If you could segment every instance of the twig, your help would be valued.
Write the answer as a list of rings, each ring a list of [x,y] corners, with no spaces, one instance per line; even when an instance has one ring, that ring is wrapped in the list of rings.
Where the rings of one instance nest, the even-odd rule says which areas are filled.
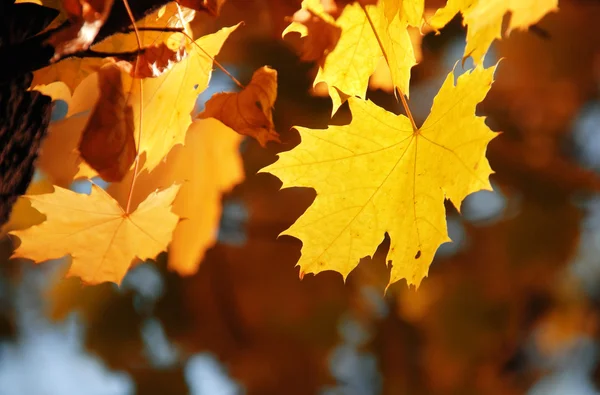
[[[51,64],[50,60],[54,55],[54,48],[47,43],[47,39],[58,30],[53,30],[33,36],[17,44],[0,46],[0,79],[0,83],[10,81],[22,74],[40,69]],[[94,44],[116,33],[127,31],[132,23],[125,7],[121,2],[115,2],[108,18],[95,39]],[[146,0],[133,2],[131,10],[134,20],[138,20],[169,2],[169,0]],[[69,26],[70,22],[68,21],[56,29],[63,29]]]
[[[139,50],[120,52],[103,52],[99,51],[89,50],[78,52],[73,55],[74,57],[89,58],[102,58],[113,57],[121,59],[130,61],[137,58],[137,56],[143,54],[148,48],[143,48]]]
[[[176,33],[179,32],[179,33],[184,31],[184,29],[183,28],[173,27],[137,27],[138,32],[139,31],[147,31],[168,32],[172,32]],[[135,29],[132,29],[128,28],[123,32],[128,33],[135,32]]]

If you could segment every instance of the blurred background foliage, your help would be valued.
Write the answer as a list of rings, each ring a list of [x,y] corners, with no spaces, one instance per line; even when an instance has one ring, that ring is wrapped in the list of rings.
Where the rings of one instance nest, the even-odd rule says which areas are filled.
[[[219,19],[205,16],[196,22],[195,32],[202,35],[244,19],[246,26],[227,43],[218,59],[244,83],[256,68],[266,64],[278,70],[279,90],[274,115],[283,143],[263,149],[253,140],[244,141],[242,149],[247,179],[225,198],[218,244],[208,252],[197,274],[183,278],[166,270],[164,255],[155,263],[144,263],[130,272],[120,288],[110,284],[84,288],[77,279],[62,279],[68,262],[62,260],[35,266],[25,261],[8,261],[11,243],[3,241],[0,283],[0,394],[135,394],[387,394],[532,394],[597,395],[600,291],[600,2],[591,0],[561,0],[559,12],[548,15],[529,32],[516,32],[495,44],[485,60],[488,65],[502,59],[491,92],[478,109],[492,129],[504,132],[489,145],[488,156],[496,174],[492,176],[495,191],[472,194],[461,207],[462,216],[448,203],[448,224],[454,243],[441,246],[429,274],[417,292],[399,281],[383,293],[389,277],[383,257],[389,245],[387,238],[372,258],[365,258],[344,284],[336,272],[297,278],[301,241],[285,236],[277,238],[310,204],[316,195],[311,189],[279,189],[281,183],[272,176],[255,172],[275,160],[277,152],[293,148],[300,140],[293,125],[324,128],[329,121],[331,101],[310,88],[317,66],[298,61],[299,39],[280,40],[281,33],[301,1],[257,0],[228,0]],[[429,33],[422,39],[422,62],[413,69],[410,106],[418,121],[423,122],[442,80],[454,66],[460,74],[465,32],[458,17],[439,34]],[[226,76],[216,70],[210,88],[198,99],[198,112],[212,93],[236,88]],[[392,112],[402,112],[393,95],[375,88],[368,97]],[[345,105],[331,122],[345,124],[351,117]],[[442,1],[428,1],[428,7],[441,6]]]

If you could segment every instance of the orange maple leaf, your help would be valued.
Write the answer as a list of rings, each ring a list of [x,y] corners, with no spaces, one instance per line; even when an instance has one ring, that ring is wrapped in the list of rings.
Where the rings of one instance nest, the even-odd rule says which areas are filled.
[[[152,259],[167,248],[179,217],[170,211],[171,205],[179,189],[179,185],[174,185],[162,191],[153,193],[132,213],[125,212],[117,201],[96,185],[92,185],[91,195],[79,194],[57,186],[53,193],[25,197],[35,209],[46,215],[46,221],[25,230],[10,232],[21,240],[12,257],[32,259],[37,262],[60,258],[66,255],[71,255],[72,263],[66,276],[79,276],[85,283],[94,284],[110,281],[119,284],[136,257],[143,260]]]

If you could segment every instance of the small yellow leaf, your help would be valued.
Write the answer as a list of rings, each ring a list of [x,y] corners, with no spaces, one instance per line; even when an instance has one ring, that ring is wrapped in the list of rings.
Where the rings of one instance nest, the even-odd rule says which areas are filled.
[[[47,220],[28,229],[10,233],[21,240],[12,257],[26,258],[39,262],[71,255],[72,263],[67,275],[80,277],[85,283],[96,284],[108,281],[119,284],[136,257],[142,260],[152,259],[167,248],[178,220],[178,216],[171,212],[171,205],[179,189],[179,185],[174,185],[162,191],[153,193],[131,214],[126,213],[114,199],[96,185],[92,185],[91,195],[79,194],[57,186],[53,193],[26,197],[35,209],[46,215]]]
[[[242,135],[247,135],[253,137],[264,147],[270,141],[280,142],[279,137],[274,128],[272,117],[272,111],[277,95],[277,71],[265,66],[255,71],[249,84],[240,93],[218,93],[214,95],[207,101],[205,110],[197,117],[202,118],[208,118],[213,117]]]
[[[284,234],[298,238],[303,242],[302,255],[298,263],[303,273],[318,273],[325,270],[334,270],[346,277],[357,265],[361,258],[373,254],[387,232],[392,240],[387,259],[392,262],[390,284],[404,278],[408,283],[418,286],[427,273],[438,246],[450,240],[447,234],[444,199],[449,199],[458,208],[465,197],[472,192],[491,188],[488,178],[492,171],[485,156],[487,143],[497,135],[485,125],[484,118],[475,116],[476,105],[484,98],[490,88],[495,68],[478,68],[459,76],[455,86],[453,71],[449,74],[435,99],[430,115],[420,129],[414,131],[408,117],[390,113],[370,102],[355,98],[348,98],[353,119],[349,125],[331,127],[322,131],[298,127],[302,140],[299,146],[281,154],[278,161],[262,170],[280,177],[283,187],[310,187],[316,189],[317,197],[312,205]]]
[[[410,70],[416,63],[413,49],[406,22],[402,20],[399,13],[390,22],[385,15],[385,3],[393,0],[380,0],[377,6],[371,5],[363,7],[358,3],[346,6],[341,16],[337,19],[336,24],[342,28],[341,36],[335,48],[327,57],[315,78],[314,85],[323,82],[327,83],[333,103],[334,114],[348,96],[355,96],[365,98],[369,79],[381,57],[385,57],[390,69],[394,85],[404,94],[408,96],[409,92]]]
[[[525,29],[538,22],[547,13],[558,10],[558,0],[448,0],[447,5],[437,11],[433,17],[427,23],[438,31],[443,27],[460,11],[463,15],[463,24],[467,26],[467,45],[465,50],[464,57],[471,56],[476,64],[481,63],[490,46],[495,39],[501,38],[502,20],[505,14],[511,11],[511,17],[507,32],[508,35],[513,29]]]

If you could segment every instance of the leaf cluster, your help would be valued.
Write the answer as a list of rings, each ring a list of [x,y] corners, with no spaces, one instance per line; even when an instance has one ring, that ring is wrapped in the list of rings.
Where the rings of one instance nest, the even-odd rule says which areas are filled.
[[[150,2],[146,7],[117,1],[65,0],[40,4],[57,6],[60,16],[44,32],[27,40],[51,49],[33,63],[36,70],[30,89],[68,103],[67,117],[51,124],[41,148],[38,167],[52,186],[52,193],[26,196],[34,224],[13,219],[7,226],[18,244],[14,256],[42,261],[71,255],[72,263],[69,275],[77,276],[87,283],[120,282],[133,263],[152,258],[169,248],[169,267],[183,274],[194,273],[206,249],[215,243],[214,229],[218,226],[221,195],[244,178],[239,153],[240,134],[253,137],[263,145],[280,141],[271,117],[277,94],[277,72],[266,66],[257,70],[246,87],[232,77],[242,91],[216,94],[207,102],[205,112],[193,117],[196,97],[208,86],[217,55],[229,36],[242,28],[237,24],[194,39],[190,24],[202,10],[218,15],[223,1]],[[302,142],[263,170],[279,177],[285,187],[311,187],[318,193],[315,202],[285,233],[303,241],[300,276],[332,269],[346,277],[364,256],[372,255],[387,233],[392,243],[386,260],[391,267],[390,284],[403,279],[417,287],[425,277],[438,247],[449,240],[443,201],[450,200],[458,210],[468,193],[491,188],[489,177],[492,172],[485,155],[487,143],[497,135],[474,112],[491,87],[496,66],[485,68],[481,64],[492,41],[501,37],[502,20],[507,11],[512,13],[508,31],[526,28],[557,7],[557,0],[471,1],[449,0],[445,7],[428,12],[424,0],[376,0],[349,1],[304,0],[282,36],[298,33],[304,40],[301,59],[318,63],[314,85],[325,84],[333,104],[332,115],[347,101],[353,118],[349,124],[314,130],[297,126]],[[471,56],[477,67],[462,73],[450,69],[424,124],[417,125],[409,107],[411,70],[418,62],[420,32],[430,28],[438,32],[459,12],[467,29],[466,57]],[[390,85],[406,114],[396,116],[366,99],[369,82],[381,62],[389,72]],[[101,180],[111,183],[105,191],[95,184],[89,196],[66,189],[75,180]]]

